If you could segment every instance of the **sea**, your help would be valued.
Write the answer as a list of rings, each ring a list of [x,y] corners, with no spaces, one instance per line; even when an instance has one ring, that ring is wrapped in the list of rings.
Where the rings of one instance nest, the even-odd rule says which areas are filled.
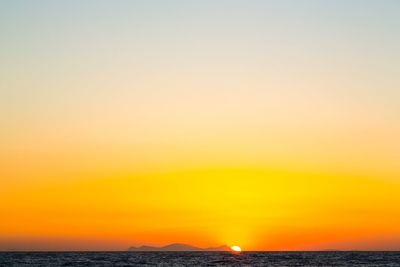
[[[9,267],[18,266],[38,266],[42,267],[53,266],[178,266],[281,266],[372,266],[400,266],[400,252],[352,252],[325,251],[321,252],[242,252],[237,254],[229,252],[0,252],[0,266],[5,266]]]

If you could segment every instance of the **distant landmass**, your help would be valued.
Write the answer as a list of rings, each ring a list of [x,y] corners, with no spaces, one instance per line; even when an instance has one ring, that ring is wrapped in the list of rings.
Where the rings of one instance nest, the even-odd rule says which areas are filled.
[[[231,251],[231,249],[229,246],[225,245],[220,246],[216,247],[201,248],[186,244],[175,243],[160,247],[150,246],[146,246],[132,247],[128,248],[128,251]]]

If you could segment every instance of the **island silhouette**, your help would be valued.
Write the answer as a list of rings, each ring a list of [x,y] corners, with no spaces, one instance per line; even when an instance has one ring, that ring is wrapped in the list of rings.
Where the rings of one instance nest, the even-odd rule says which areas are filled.
[[[232,250],[229,246],[225,245],[223,245],[216,247],[201,248],[186,244],[176,243],[172,243],[174,244],[170,244],[163,246],[159,247],[153,246],[143,246],[135,247],[133,246],[128,248],[128,251],[230,251]]]

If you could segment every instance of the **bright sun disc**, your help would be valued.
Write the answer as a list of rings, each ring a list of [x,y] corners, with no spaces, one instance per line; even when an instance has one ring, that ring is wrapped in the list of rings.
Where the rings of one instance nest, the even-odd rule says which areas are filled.
[[[241,252],[241,248],[238,246],[232,246],[231,249],[236,252]]]

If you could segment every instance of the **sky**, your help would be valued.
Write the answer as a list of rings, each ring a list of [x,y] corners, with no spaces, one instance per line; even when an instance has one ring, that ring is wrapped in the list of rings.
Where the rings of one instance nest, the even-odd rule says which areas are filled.
[[[234,0],[51,1],[2,0],[0,7],[0,250],[123,250],[136,245],[163,245],[176,242],[205,247],[224,244],[241,246],[243,250],[312,250],[327,249],[400,250],[400,49],[400,2],[395,0],[280,1]]]

